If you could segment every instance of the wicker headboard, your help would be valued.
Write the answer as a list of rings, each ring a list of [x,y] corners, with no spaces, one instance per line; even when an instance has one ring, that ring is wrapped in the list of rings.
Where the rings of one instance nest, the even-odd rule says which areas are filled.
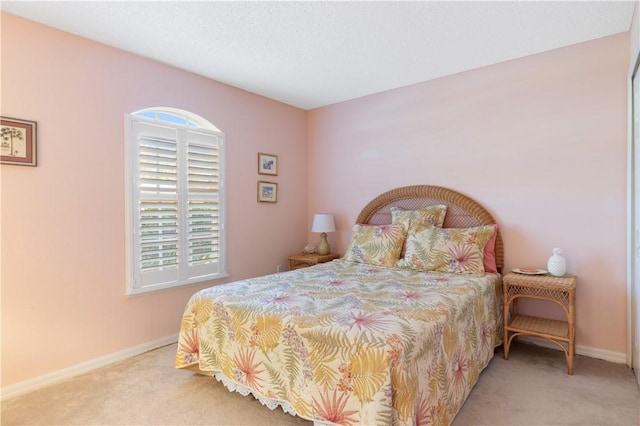
[[[423,208],[431,205],[442,204],[447,205],[447,211],[443,227],[452,228],[464,228],[497,223],[490,213],[482,206],[474,200],[456,191],[443,187],[424,185],[416,185],[393,189],[378,196],[366,205],[357,218],[356,223],[361,224],[371,224],[378,225],[391,223],[391,217],[390,208],[394,206],[409,210]],[[500,231],[498,230],[495,248],[496,264],[500,271],[504,266],[504,249]]]

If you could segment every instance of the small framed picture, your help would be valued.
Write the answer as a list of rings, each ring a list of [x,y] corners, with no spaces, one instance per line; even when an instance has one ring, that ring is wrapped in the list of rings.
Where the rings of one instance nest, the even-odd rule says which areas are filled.
[[[258,202],[262,202],[277,203],[277,194],[278,184],[273,182],[258,181]]]
[[[8,164],[32,166],[36,166],[36,122],[6,117],[0,117],[1,126],[0,127],[0,164]]]
[[[258,153],[258,173],[264,175],[272,175],[277,176],[278,172],[277,173],[278,165],[278,156],[274,155],[262,153]]]

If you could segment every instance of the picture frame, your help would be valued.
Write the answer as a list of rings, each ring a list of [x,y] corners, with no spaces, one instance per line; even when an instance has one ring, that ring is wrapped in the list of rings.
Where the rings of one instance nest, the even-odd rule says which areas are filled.
[[[264,153],[258,153],[258,174],[265,175],[269,175],[278,176],[278,159],[277,155],[268,154]]]
[[[258,181],[258,185],[257,196],[258,202],[277,203],[278,188],[278,184],[274,182]]]
[[[0,164],[6,164],[32,166],[37,166],[36,143],[37,135],[37,122],[26,120],[0,116]]]

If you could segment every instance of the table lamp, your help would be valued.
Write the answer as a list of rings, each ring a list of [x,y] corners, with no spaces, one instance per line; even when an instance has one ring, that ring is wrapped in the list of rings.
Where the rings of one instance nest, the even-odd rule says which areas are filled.
[[[315,214],[314,217],[312,227],[312,232],[321,232],[321,240],[317,250],[317,253],[321,255],[325,255],[330,253],[330,248],[329,244],[327,240],[327,232],[335,232],[335,225],[333,215],[329,214]]]

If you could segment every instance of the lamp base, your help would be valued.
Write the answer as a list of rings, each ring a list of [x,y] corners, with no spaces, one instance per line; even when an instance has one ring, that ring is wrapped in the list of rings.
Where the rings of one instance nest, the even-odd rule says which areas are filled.
[[[317,253],[321,255],[325,255],[330,253],[330,248],[329,244],[327,240],[327,234],[323,232],[322,234],[321,232],[321,240],[319,245],[317,249]]]

